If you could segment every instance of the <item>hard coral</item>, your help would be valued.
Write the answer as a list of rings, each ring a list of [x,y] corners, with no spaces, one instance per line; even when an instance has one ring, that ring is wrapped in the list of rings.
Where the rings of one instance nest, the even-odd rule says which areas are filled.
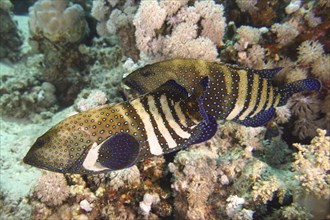
[[[41,177],[37,180],[34,190],[34,195],[42,202],[49,206],[56,206],[60,205],[68,198],[69,194],[69,189],[65,178],[63,174],[50,172],[45,172],[47,173],[43,173]]]
[[[80,41],[84,37],[88,30],[87,24],[84,18],[84,11],[82,7],[77,4],[69,5],[67,0],[39,0],[30,9],[29,13],[30,21],[29,20],[30,30],[31,34],[36,36],[40,35],[47,38],[49,40],[54,42],[58,42],[63,41],[72,43]]]
[[[326,130],[317,129],[317,136],[312,139],[310,145],[302,145],[297,143],[292,146],[296,147],[299,151],[294,154],[295,160],[293,164],[293,169],[299,174],[295,177],[300,181],[301,186],[308,192],[314,194],[316,197],[321,198],[330,199],[330,163],[329,165],[330,157],[330,137],[326,135]]]
[[[216,166],[215,161],[210,160],[204,156],[194,155],[196,156],[195,160],[189,160],[193,153],[191,152],[183,152],[181,151],[175,160],[177,168],[170,168],[173,172],[175,180],[172,186],[174,190],[174,202],[176,209],[176,215],[178,218],[199,219],[207,219],[211,216],[210,210],[208,207],[208,199],[214,189],[216,181]]]
[[[17,25],[13,18],[13,14],[12,14],[11,10],[13,6],[10,0],[1,0],[0,3],[0,18],[1,22],[0,29],[0,59],[8,59],[11,61],[17,61],[20,57],[20,48],[23,43],[23,40],[21,34],[18,29]]]

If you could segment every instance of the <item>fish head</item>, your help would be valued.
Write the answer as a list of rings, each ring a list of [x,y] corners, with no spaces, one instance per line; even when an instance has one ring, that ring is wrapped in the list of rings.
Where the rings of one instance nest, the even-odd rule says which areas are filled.
[[[74,130],[64,126],[66,119],[50,129],[36,140],[26,155],[23,159],[24,163],[43,169],[56,172],[67,173],[85,173],[82,165],[83,161],[92,145],[92,140],[88,134],[78,129]]]
[[[56,172],[65,173],[70,173],[85,174],[124,169],[133,165],[138,158],[141,150],[140,144],[134,135],[118,130],[107,130],[106,134],[113,133],[113,135],[104,136],[100,136],[93,134],[77,125],[75,118],[80,118],[78,116],[74,117],[69,117],[53,127],[35,141],[23,160],[27,164],[43,169]]]

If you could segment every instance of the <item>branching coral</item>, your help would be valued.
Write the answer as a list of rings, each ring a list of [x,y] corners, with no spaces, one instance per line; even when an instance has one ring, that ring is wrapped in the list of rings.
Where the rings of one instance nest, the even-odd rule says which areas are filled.
[[[57,206],[61,204],[68,198],[69,194],[69,189],[65,178],[62,174],[50,172],[46,172],[48,173],[45,173],[37,180],[34,191],[34,195],[42,202],[49,206]]]
[[[139,53],[135,45],[135,37],[134,35],[135,29],[133,25],[133,20],[137,7],[133,1],[118,1],[98,0],[94,0],[92,9],[91,14],[98,22],[96,28],[99,35],[104,37],[116,35],[120,45],[123,53],[127,56],[137,61],[139,58]]]
[[[306,191],[315,195],[316,197],[321,198],[330,199],[330,163],[329,165],[330,157],[330,137],[326,135],[326,130],[317,129],[317,136],[312,139],[310,145],[302,145],[297,143],[292,146],[296,147],[299,151],[294,154],[295,160],[293,164],[293,169],[298,172],[297,178],[302,186]]]
[[[152,58],[175,58],[179,57],[186,58],[200,58],[212,60],[216,60],[217,54],[215,45],[221,44],[226,25],[223,13],[223,6],[214,3],[214,1],[196,1],[194,5],[189,7],[184,6],[185,0],[175,4],[164,0],[159,3],[155,0],[151,1],[142,1],[133,22],[136,28],[136,37],[138,49]],[[201,31],[200,34],[196,33],[199,27]],[[170,4],[171,9],[168,8]]]
[[[177,217],[181,218],[185,217],[190,219],[194,219],[198,218],[207,219],[210,214],[207,203],[208,198],[211,194],[214,189],[216,181],[216,169],[214,161],[207,159],[206,157],[193,160],[189,160],[191,153],[187,152],[180,152],[175,161],[178,164],[176,168],[172,168],[175,180],[172,186],[174,190],[175,204],[176,208],[176,212]],[[199,157],[198,154],[194,156]]]
[[[275,194],[279,187],[279,184],[275,176],[272,176],[269,180],[265,181],[258,181],[254,184],[252,188],[253,188],[252,194],[254,202],[255,201],[260,201],[265,204],[273,199],[274,194],[274,192]]]

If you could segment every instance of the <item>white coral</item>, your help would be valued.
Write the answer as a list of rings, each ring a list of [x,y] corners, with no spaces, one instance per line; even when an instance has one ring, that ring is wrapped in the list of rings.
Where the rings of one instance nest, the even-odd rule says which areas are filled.
[[[271,31],[275,33],[277,37],[276,42],[282,46],[286,45],[290,43],[299,35],[299,31],[297,27],[294,23],[288,22],[286,22],[282,24],[276,23],[271,26]]]
[[[289,106],[291,109],[292,113],[300,118],[315,119],[317,115],[317,114],[320,110],[320,101],[317,97],[316,95],[306,96],[298,94],[292,97],[289,102]]]
[[[312,41],[306,40],[308,41],[305,41],[299,46],[297,50],[298,52],[298,62],[302,63],[303,64],[308,64],[312,63],[317,60],[321,58],[324,52],[322,44],[317,41]]]
[[[224,30],[226,26],[224,14],[224,9],[223,5],[217,4],[216,5],[214,1],[200,1],[202,2],[197,2],[195,3],[195,7],[197,11],[203,19],[201,20],[201,24],[203,29],[201,35],[208,38],[216,44],[220,45],[222,43],[222,39],[224,35]]]
[[[114,190],[118,190],[120,188],[124,186],[129,186],[136,185],[140,184],[140,173],[136,165],[135,165],[131,167],[123,170],[116,171],[112,171],[110,174],[111,181],[110,182],[110,186],[112,186]]]
[[[106,95],[103,91],[99,90],[91,90],[87,98],[80,98],[77,102],[76,106],[77,108],[80,112],[89,110],[105,104],[107,100]]]
[[[278,123],[282,124],[288,122],[291,117],[291,112],[287,105],[285,105],[283,106],[274,108],[276,109],[276,114],[275,121]]]
[[[290,83],[298,80],[302,80],[307,78],[307,71],[308,70],[304,69],[298,67],[289,72],[286,76],[286,83]]]
[[[321,80],[325,81],[329,81],[330,79],[330,56],[329,54],[325,54],[327,55],[323,55],[320,59],[315,60],[315,61],[312,66],[312,71],[313,75],[314,75]]]
[[[291,0],[290,4],[286,6],[285,11],[287,14],[291,14],[297,11],[297,9],[298,11],[301,5],[301,0]]]
[[[39,200],[49,206],[55,206],[60,205],[68,198],[69,194],[69,189],[65,178],[63,174],[51,172],[45,172],[47,173],[43,173],[41,177],[39,177],[37,181],[34,189],[34,193]]]
[[[254,5],[256,5],[258,1],[256,0],[236,0],[236,3],[242,12],[246,12],[245,11],[252,13],[256,11],[257,9],[258,8]]]
[[[223,10],[223,6],[219,4],[215,4],[214,0],[204,1],[196,1],[194,6],[186,7],[187,1],[181,1],[177,2],[164,0],[159,3],[156,1],[142,1],[133,22],[136,28],[135,34],[136,38],[137,48],[142,52],[154,60],[176,58],[190,58],[216,60],[217,54],[216,45],[221,44],[226,25]],[[160,29],[164,23],[171,28],[172,32],[168,33]],[[200,34],[196,31],[200,29]]]
[[[144,193],[143,202],[142,200],[139,204],[139,206],[141,210],[143,215],[149,215],[149,213],[153,204],[157,204],[160,200],[159,195],[155,193],[156,194],[152,194],[146,193],[145,195]]]
[[[177,1],[169,0],[161,0],[160,2],[160,6],[165,9],[168,16],[172,16],[174,14],[183,6],[187,4],[189,0],[175,0]]]
[[[235,44],[235,48],[239,51],[241,51],[247,48],[249,44],[250,45],[253,45],[258,43],[260,39],[261,35],[261,33],[260,29],[248,26],[242,26],[237,29],[237,33],[239,37],[239,39],[237,43]]]
[[[32,35],[41,35],[54,42],[63,41],[72,43],[79,42],[85,35],[88,31],[87,23],[84,17],[84,11],[82,7],[78,4],[69,5],[67,0],[38,0],[29,10],[29,21],[30,31]]]

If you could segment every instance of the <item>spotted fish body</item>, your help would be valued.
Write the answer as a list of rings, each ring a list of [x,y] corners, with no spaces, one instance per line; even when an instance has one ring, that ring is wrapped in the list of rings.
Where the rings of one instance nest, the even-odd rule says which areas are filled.
[[[201,136],[206,130],[202,124],[203,119],[198,112],[198,103],[187,103],[187,93],[176,89],[176,84],[166,83],[165,85],[153,92],[133,100],[120,103],[116,105],[99,108],[80,113],[67,118],[52,128],[42,136],[38,138],[36,142],[26,156],[24,162],[38,167],[57,172],[70,173],[84,173],[97,172],[122,169],[132,165],[136,161],[155,155],[160,155],[174,151],[188,146],[195,143],[201,142]]]
[[[293,94],[302,91],[318,90],[320,87],[320,81],[313,79],[302,80],[284,86],[279,88],[272,85],[272,77],[282,69],[280,68],[265,70],[255,70],[222,63],[202,60],[188,59],[175,59],[146,66],[134,72],[127,77],[124,82],[133,88],[142,93],[150,91],[162,84],[168,80],[174,80],[180,85],[187,89],[188,92],[192,92],[201,85],[198,83],[206,76],[209,80],[203,99],[203,105],[205,113],[219,119],[233,120],[239,123],[254,127],[263,125],[275,114],[274,107],[284,105],[289,97]]]
[[[279,71],[279,69],[259,71],[250,70],[215,62],[211,62],[200,60],[178,59],[148,65],[134,72],[127,77],[124,82],[144,95],[138,98],[111,106],[94,109],[71,116],[53,127],[36,141],[24,159],[26,163],[45,169],[57,172],[70,173],[87,173],[102,172],[110,170],[118,170],[132,166],[135,162],[154,155],[160,155],[181,149],[210,139],[216,133],[218,119],[232,120],[248,126],[259,126],[267,122],[274,114],[274,107],[285,104],[286,101],[294,92],[316,90],[320,89],[320,83],[313,79],[298,81],[280,88],[273,87],[271,83],[272,75]]]

